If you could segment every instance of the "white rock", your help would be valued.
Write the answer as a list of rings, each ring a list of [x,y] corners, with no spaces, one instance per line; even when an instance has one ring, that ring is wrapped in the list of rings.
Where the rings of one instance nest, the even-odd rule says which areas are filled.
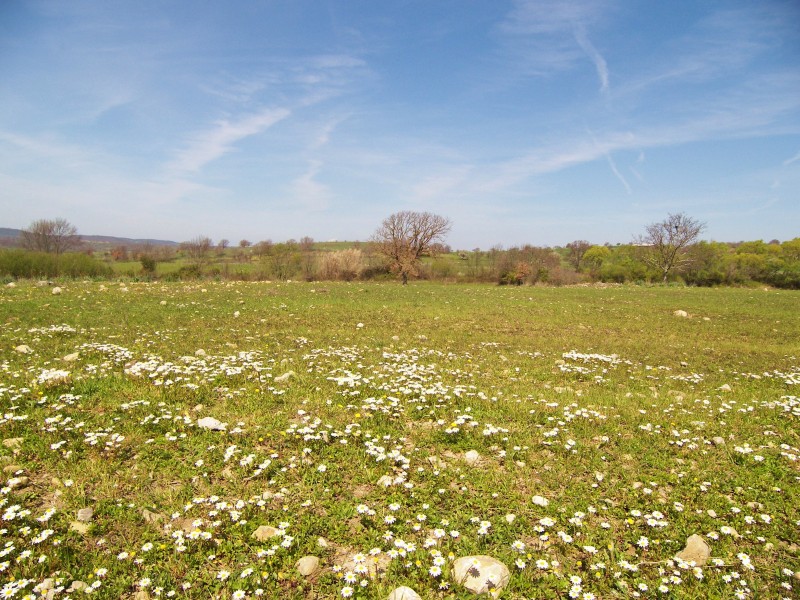
[[[79,358],[79,354],[80,353],[76,352],[63,356],[62,360],[66,362],[72,362],[78,359]]]
[[[68,593],[81,591],[89,586],[85,582],[77,580],[72,581],[70,586],[67,590]]]
[[[326,539],[322,537],[318,537],[317,540],[317,545],[321,548],[327,548],[329,547],[329,543]]]
[[[281,375],[274,378],[275,383],[283,383],[287,381],[295,376],[295,372],[293,371],[287,371],[287,372]]]
[[[4,447],[8,448],[15,452],[19,451],[24,440],[24,438],[20,437],[16,437],[14,438],[8,438],[4,439],[2,443]]]
[[[59,287],[57,286],[53,288],[51,292],[54,295],[59,295],[61,294],[63,290]]]
[[[83,535],[89,532],[89,525],[84,522],[74,521],[70,523],[69,529]]]
[[[689,316],[687,312],[683,310],[675,310],[673,314],[678,317],[683,317],[685,318]]]
[[[393,478],[388,475],[384,475],[378,479],[377,484],[378,485],[384,487],[390,487],[393,483]]]
[[[211,417],[205,417],[197,420],[197,426],[204,429],[213,430],[223,431],[226,429],[226,425],[215,418]]]
[[[723,391],[728,392],[732,390],[731,386],[728,384],[724,384],[718,388],[719,391]]]
[[[359,329],[364,327],[364,324],[360,322],[358,323],[357,323],[356,327],[359,328]]]
[[[5,286],[9,288],[14,288],[16,287],[16,283],[14,282],[10,282]]]
[[[719,436],[714,436],[711,441],[714,445],[718,446],[725,445],[725,440],[723,437]]]
[[[196,355],[194,356],[206,356],[206,351],[203,349],[197,349],[194,354]]]
[[[480,454],[475,450],[470,450],[464,453],[464,460],[468,465],[473,466],[477,465],[481,458]]]
[[[711,555],[711,549],[700,535],[694,534],[687,539],[686,546],[682,551],[675,555],[676,558],[690,563],[694,563],[695,566],[701,566],[705,565]]]
[[[87,522],[92,520],[93,514],[93,509],[89,507],[81,509],[77,511],[77,520],[83,522]]]
[[[493,591],[498,592],[508,584],[510,577],[510,572],[506,565],[492,557],[484,555],[461,557],[453,563],[452,575],[455,582],[462,585],[470,591],[476,594],[484,594]]]
[[[253,532],[252,537],[257,540],[262,542],[274,537],[281,536],[282,534],[281,530],[270,526],[261,525]]]
[[[296,568],[301,575],[307,577],[312,575],[318,571],[320,567],[320,559],[315,556],[309,555],[303,557],[296,562]]]
[[[412,589],[406,586],[401,586],[394,589],[388,596],[387,600],[421,600],[421,597]]]
[[[537,505],[543,507],[545,507],[549,505],[549,501],[545,498],[539,495],[535,495],[532,499],[532,502]]]
[[[29,354],[33,353],[33,349],[32,348],[28,346],[23,344],[23,345],[16,346],[15,351],[22,354]]]

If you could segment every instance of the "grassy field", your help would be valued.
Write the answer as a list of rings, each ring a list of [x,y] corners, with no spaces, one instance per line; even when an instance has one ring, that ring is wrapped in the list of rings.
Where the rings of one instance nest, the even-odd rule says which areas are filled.
[[[24,282],[0,289],[0,459],[3,469],[0,569],[2,597],[53,598],[387,598],[392,589],[406,584],[424,598],[472,598],[452,574],[455,558],[487,554],[509,566],[511,580],[494,594],[506,598],[796,598],[800,582],[800,299],[798,292],[634,286],[561,288],[327,283],[66,283],[61,291]],[[711,550],[702,567],[674,557],[696,533]],[[320,558],[319,568],[303,576],[295,565],[306,555]],[[203,428],[207,416],[217,420],[222,430]]]

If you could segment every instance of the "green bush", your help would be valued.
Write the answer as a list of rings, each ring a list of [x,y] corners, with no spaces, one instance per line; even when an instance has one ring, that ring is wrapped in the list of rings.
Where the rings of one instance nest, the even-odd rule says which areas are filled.
[[[72,253],[56,254],[15,249],[0,250],[0,275],[16,278],[54,278],[58,277],[75,278],[82,278],[86,277],[95,278],[108,277],[112,275],[111,269],[106,265],[86,254],[80,253]]]

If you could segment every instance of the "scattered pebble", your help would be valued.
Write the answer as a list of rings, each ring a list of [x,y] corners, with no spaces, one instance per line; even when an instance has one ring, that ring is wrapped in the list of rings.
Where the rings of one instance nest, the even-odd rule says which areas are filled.
[[[463,586],[472,593],[479,594],[498,592],[508,584],[510,577],[510,571],[504,563],[490,556],[482,555],[462,557],[454,561],[452,569],[452,577],[455,582]]]

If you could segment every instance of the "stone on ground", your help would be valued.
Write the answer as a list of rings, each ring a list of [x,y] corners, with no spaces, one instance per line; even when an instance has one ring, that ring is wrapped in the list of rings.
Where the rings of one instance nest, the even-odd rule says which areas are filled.
[[[676,555],[677,558],[686,562],[693,563],[697,566],[701,566],[705,565],[711,555],[711,549],[700,535],[694,534],[687,539],[686,546],[683,550]]]
[[[282,531],[276,528],[269,526],[262,525],[257,528],[252,535],[252,537],[259,541],[265,541],[271,538],[283,535],[282,534]]]
[[[421,597],[412,589],[406,586],[401,586],[394,589],[388,596],[387,600],[421,600]]]
[[[464,453],[464,460],[468,465],[472,466],[476,466],[480,462],[481,458],[480,454],[475,450],[470,450]]]
[[[481,555],[458,558],[453,564],[453,570],[452,574],[454,581],[473,593],[480,594],[498,592],[508,584],[510,577],[510,572],[506,565],[493,557]]]
[[[307,577],[316,573],[320,567],[320,560],[317,556],[307,555],[298,560],[295,566],[300,574]]]
[[[197,426],[204,429],[212,430],[225,431],[225,425],[218,420],[212,417],[205,417],[197,420]]]

